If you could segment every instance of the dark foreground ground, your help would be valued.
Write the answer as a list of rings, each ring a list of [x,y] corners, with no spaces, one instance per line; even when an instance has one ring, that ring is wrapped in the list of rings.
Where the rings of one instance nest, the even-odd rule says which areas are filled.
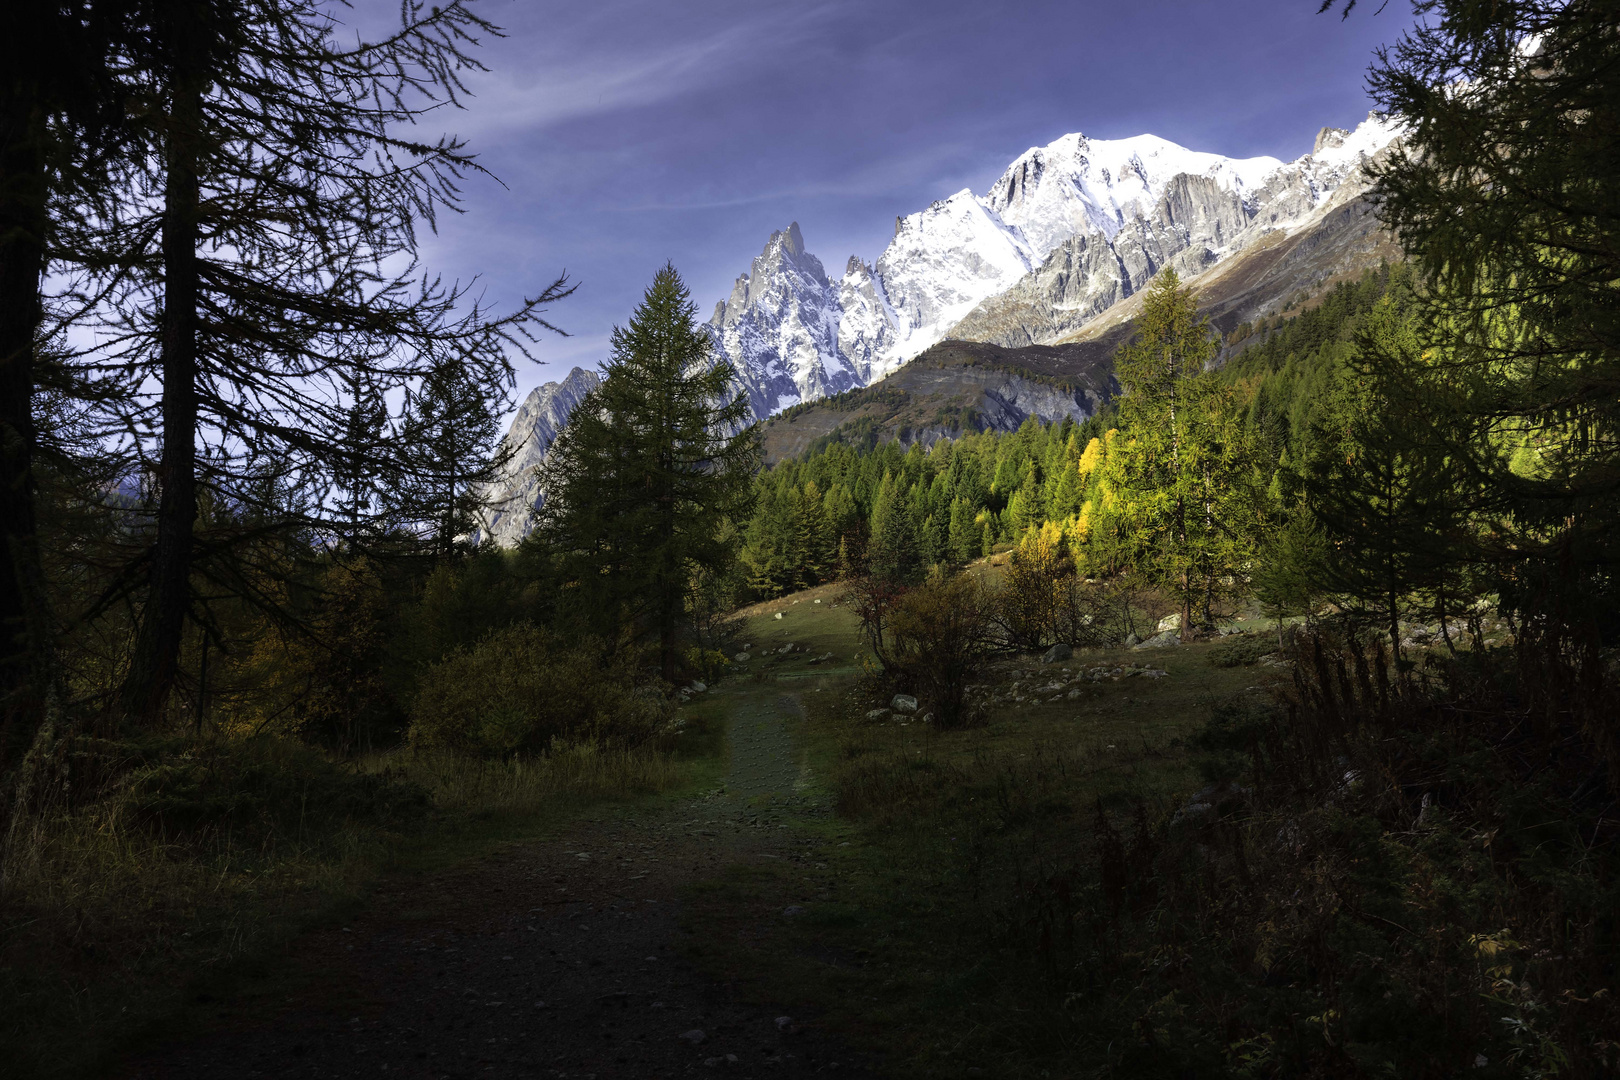
[[[803,758],[789,735],[798,703],[770,688],[731,695],[729,774],[723,791],[595,814],[552,839],[513,846],[498,856],[442,874],[382,888],[348,924],[306,934],[261,986],[219,1004],[205,1031],[129,1060],[121,1075],[140,1080],[203,1077],[544,1077],[649,1078],[712,1074],[740,1077],[795,1077],[815,1074],[872,1075],[878,1064],[851,1052],[792,1000],[762,1002],[699,971],[683,959],[705,934],[683,916],[683,894],[724,869],[753,864],[796,868],[806,862],[806,845],[784,818],[825,812],[803,794]],[[799,912],[791,905],[767,918],[793,919]]]

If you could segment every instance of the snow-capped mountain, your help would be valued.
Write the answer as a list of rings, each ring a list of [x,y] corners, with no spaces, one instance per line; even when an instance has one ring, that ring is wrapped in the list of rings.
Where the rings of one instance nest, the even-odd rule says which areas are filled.
[[[798,223],[772,235],[761,254],[754,259],[749,273],[738,277],[730,297],[718,304],[708,325],[718,352],[730,358],[746,358],[746,382],[754,415],[764,417],[801,401],[826,396],[867,383],[868,377],[845,361],[838,337],[842,311],[839,288],[828,279],[818,258],[805,252]]]
[[[882,378],[946,336],[1016,345],[1050,343],[1139,289],[1164,265],[1194,274],[1267,234],[1301,226],[1342,187],[1363,188],[1362,165],[1398,137],[1399,125],[1375,113],[1353,131],[1323,129],[1311,153],[1287,164],[1271,157],[1236,159],[1190,150],[1152,135],[1109,141],[1071,134],[1020,155],[982,197],[966,189],[897,221],[895,236],[873,266],[853,256],[836,283],[807,251],[797,223],[774,235],[707,324],[719,352],[738,369],[758,416]]]
[[[1097,141],[1073,133],[1019,155],[983,196],[965,189],[896,221],[895,235],[873,265],[852,255],[836,280],[808,250],[797,222],[773,235],[705,325],[718,355],[734,364],[759,420],[793,405],[872,384],[947,337],[1013,348],[1054,344],[1138,292],[1165,265],[1191,276],[1278,232],[1302,238],[1366,189],[1363,166],[1399,137],[1400,125],[1374,113],[1354,130],[1322,129],[1311,152],[1288,164],[1269,157],[1236,159],[1190,150],[1152,135]],[[496,506],[482,535],[512,545],[529,531],[542,494],[534,471],[572,410],[600,377],[577,367],[560,383],[549,383],[530,393],[505,438],[518,449],[493,491]]]
[[[512,448],[512,455],[503,470],[503,478],[488,492],[491,506],[488,520],[476,539],[491,539],[503,546],[514,546],[533,528],[535,510],[544,498],[536,471],[573,410],[588,393],[599,385],[600,378],[596,372],[576,367],[560,382],[546,383],[532,390],[517,412],[502,442],[502,449]]]

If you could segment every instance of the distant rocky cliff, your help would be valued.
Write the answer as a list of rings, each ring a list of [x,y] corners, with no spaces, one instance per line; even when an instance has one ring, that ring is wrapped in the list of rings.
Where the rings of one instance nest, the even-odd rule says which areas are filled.
[[[535,472],[574,408],[601,381],[595,372],[576,367],[560,382],[545,383],[530,393],[514,417],[502,445],[513,448],[513,455],[506,465],[503,477],[487,492],[492,506],[485,526],[477,539],[491,539],[504,546],[516,545],[533,527],[533,513],[544,498]]]

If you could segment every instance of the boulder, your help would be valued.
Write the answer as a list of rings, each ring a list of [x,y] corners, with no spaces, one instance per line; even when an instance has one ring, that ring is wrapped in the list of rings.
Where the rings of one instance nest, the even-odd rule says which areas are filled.
[[[1142,649],[1175,647],[1181,644],[1179,632],[1175,630],[1166,630],[1143,642],[1135,647]]]
[[[701,693],[706,691],[707,687],[705,683],[701,681],[694,680],[691,684],[690,688],[693,693]]]
[[[866,715],[867,720],[877,720],[889,715],[890,710],[886,708],[880,708],[869,711]]]
[[[1170,630],[1179,630],[1181,627],[1181,617],[1180,613],[1175,613],[1162,618],[1158,623],[1156,629],[1160,633]]]
[[[734,662],[744,663],[750,660],[750,653],[745,651],[737,653],[734,657]]]
[[[890,707],[897,713],[915,713],[918,708],[918,701],[916,697],[910,695],[898,694],[893,697]]]
[[[784,617],[784,612],[779,611],[774,614],[774,620],[782,620]]]
[[[1073,650],[1068,644],[1058,643],[1045,652],[1041,658],[1041,664],[1051,664],[1066,661],[1072,658]]]
[[[1133,648],[1140,644],[1141,639],[1133,632],[1124,639],[1123,646],[1129,648]]]

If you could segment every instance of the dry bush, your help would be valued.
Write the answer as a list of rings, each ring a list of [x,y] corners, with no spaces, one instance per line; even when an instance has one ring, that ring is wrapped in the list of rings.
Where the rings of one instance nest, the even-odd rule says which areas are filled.
[[[522,624],[494,632],[473,648],[458,650],[423,673],[407,739],[412,749],[482,756],[543,753],[557,744],[588,743],[628,748],[645,742],[670,720],[670,706],[660,689],[643,679],[635,657],[623,650],[605,658],[600,643],[586,640],[566,644],[539,627]]]

